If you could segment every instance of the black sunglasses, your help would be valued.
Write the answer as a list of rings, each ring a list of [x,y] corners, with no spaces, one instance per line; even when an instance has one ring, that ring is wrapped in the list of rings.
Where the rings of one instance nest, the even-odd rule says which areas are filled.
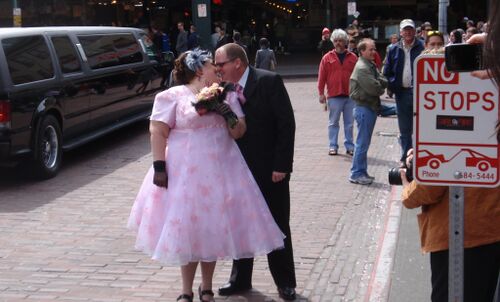
[[[224,62],[219,62],[215,63],[215,67],[216,66],[220,68],[221,68],[226,64],[235,60],[237,58],[233,58],[233,59],[228,60]]]

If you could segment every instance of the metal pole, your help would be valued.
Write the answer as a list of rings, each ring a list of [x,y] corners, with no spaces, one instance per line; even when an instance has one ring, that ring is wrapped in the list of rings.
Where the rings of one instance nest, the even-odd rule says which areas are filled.
[[[446,34],[447,32],[447,14],[448,0],[439,0],[439,23],[438,28],[441,33]]]
[[[449,259],[448,282],[448,302],[463,302],[464,276],[464,187],[458,187],[450,186],[449,189]]]
[[[19,7],[18,6],[17,0],[12,0],[12,6],[13,4],[12,13],[13,23],[12,23],[14,27],[20,27],[21,25],[21,12]]]
[[[331,24],[331,4],[330,0],[326,0],[326,24],[327,28],[332,29]]]

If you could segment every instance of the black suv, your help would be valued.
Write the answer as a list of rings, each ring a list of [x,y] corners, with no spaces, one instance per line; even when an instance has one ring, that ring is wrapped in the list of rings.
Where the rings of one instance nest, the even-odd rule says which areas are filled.
[[[38,177],[47,178],[55,176],[61,165],[62,151],[71,149],[128,124],[145,119],[150,115],[154,94],[163,88],[170,71],[155,51],[151,41],[143,30],[132,28],[106,27],[41,27],[37,28],[0,28],[0,164],[11,164],[22,158],[32,162]]]

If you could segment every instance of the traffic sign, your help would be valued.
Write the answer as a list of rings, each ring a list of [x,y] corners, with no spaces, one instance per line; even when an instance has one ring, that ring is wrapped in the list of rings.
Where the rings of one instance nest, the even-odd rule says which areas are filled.
[[[495,187],[500,184],[499,172],[500,168],[500,145],[497,141],[495,126],[500,117],[498,89],[494,85],[491,80],[484,80],[471,76],[470,72],[456,73],[450,73],[446,70],[443,55],[425,55],[419,57],[415,60],[414,67],[416,74],[414,78],[414,111],[416,115],[414,119],[415,138],[414,153],[414,177],[417,182],[424,184],[450,186],[468,186]]]

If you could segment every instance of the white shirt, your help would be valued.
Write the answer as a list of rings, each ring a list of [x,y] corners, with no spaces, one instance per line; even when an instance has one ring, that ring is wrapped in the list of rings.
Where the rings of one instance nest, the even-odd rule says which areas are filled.
[[[244,89],[248,78],[249,72],[249,67],[247,66],[242,76],[238,82],[239,85]]]
[[[405,55],[404,61],[404,65],[402,79],[402,87],[407,88],[411,88],[413,82],[411,66],[411,50],[415,42],[415,40],[409,45],[405,45],[405,44],[403,40],[403,48]]]

